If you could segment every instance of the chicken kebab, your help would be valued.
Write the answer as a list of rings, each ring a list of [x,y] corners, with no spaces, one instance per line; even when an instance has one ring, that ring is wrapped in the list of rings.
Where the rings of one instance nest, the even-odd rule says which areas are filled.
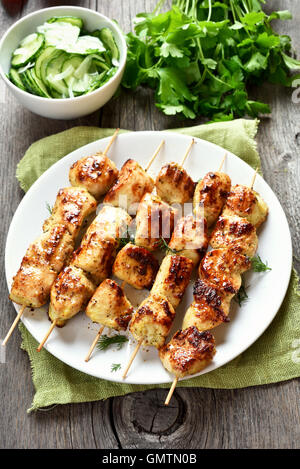
[[[91,299],[87,309],[88,314],[95,323],[101,320],[102,327],[98,334],[102,331],[104,326],[112,327],[112,316],[115,316],[113,324],[118,324],[117,330],[126,329],[130,317],[127,310],[122,315],[122,308],[118,307],[120,300],[120,290],[111,282],[101,283],[110,277],[113,263],[119,247],[119,241],[127,232],[132,219],[125,209],[112,204],[103,206],[95,219],[89,227],[81,242],[80,246],[74,251],[67,266],[59,274],[51,289],[50,295],[49,318],[53,323],[38,348],[39,352],[51,333],[56,326],[63,327],[67,321],[83,310]],[[121,169],[118,178],[110,189],[116,199],[121,199],[124,195],[129,200],[130,204],[139,202],[139,198],[143,196],[143,189],[152,184],[152,178],[146,173],[152,162],[159,152],[164,142],[161,142],[144,171],[134,160],[129,171],[127,161]],[[117,307],[109,310],[109,318],[103,314],[104,309],[99,301],[99,297],[103,297],[103,291],[109,292],[109,302]],[[123,294],[122,302],[128,306],[129,301]],[[120,184],[122,180],[129,180],[128,185]],[[99,190],[95,186],[94,190]]]
[[[268,207],[259,194],[252,189],[254,179],[250,187],[238,185],[232,187],[226,200],[222,213],[217,222],[210,238],[210,244],[214,249],[206,254],[199,265],[199,277],[194,286],[194,300],[184,316],[182,330],[177,331],[169,343],[160,348],[159,354],[164,367],[176,377],[165,402],[167,406],[179,378],[197,373],[203,369],[213,357],[215,350],[213,336],[208,331],[224,322],[228,322],[228,317],[231,301],[240,289],[242,280],[242,274],[251,268],[251,260],[257,249],[258,241],[256,230],[266,219],[268,212]]]
[[[195,218],[191,215],[181,218],[176,225],[170,241],[168,247],[172,254],[168,254],[163,260],[149,296],[143,301],[138,309],[133,315],[130,324],[130,330],[133,336],[137,341],[137,345],[122,376],[125,377],[139,349],[142,344],[155,346],[158,350],[163,346],[172,326],[175,315],[175,310],[178,306],[190,281],[193,267],[197,265],[205,253],[208,246],[207,221],[208,216],[217,218],[225,201],[224,195],[228,193],[231,183],[230,178],[222,173],[209,173],[207,184],[204,180],[202,184],[204,188],[210,183],[210,199],[206,198],[207,189],[203,190],[204,200],[198,200],[199,206],[204,206],[204,218],[202,218],[198,209]],[[216,179],[210,176],[216,174]],[[223,159],[220,170],[223,164]]]
[[[103,190],[112,186],[118,176],[118,171],[115,165],[106,155],[117,135],[118,129],[112,137],[104,152],[91,156],[83,158],[75,163],[70,170],[70,177],[71,187],[64,188],[59,191],[50,216],[43,224],[43,234],[36,239],[28,248],[17,273],[13,279],[10,295],[11,300],[22,306],[5,339],[2,344],[5,345],[23,313],[26,307],[33,308],[38,308],[46,304],[49,299],[51,289],[58,275],[68,260],[74,248],[81,238],[88,224],[95,215],[99,196],[103,195]],[[95,185],[102,186],[102,190],[95,191]]]

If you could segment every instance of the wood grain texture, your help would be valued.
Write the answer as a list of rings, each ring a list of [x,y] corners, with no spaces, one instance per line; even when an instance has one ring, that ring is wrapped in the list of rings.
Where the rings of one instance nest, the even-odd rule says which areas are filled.
[[[34,393],[27,354],[19,349],[20,337],[16,332],[8,343],[6,364],[0,364],[0,389],[1,397],[0,448],[292,448],[299,447],[299,382],[295,380],[288,382],[239,390],[177,389],[168,409],[162,405],[167,391],[155,390],[116,398],[101,402],[61,406],[39,411],[28,416],[25,411],[30,405]],[[7,91],[2,89],[0,111],[2,130],[0,140],[0,207],[2,222],[0,227],[1,245],[1,268],[4,273],[4,254],[6,234],[12,217],[23,195],[15,178],[15,166],[30,144],[38,139],[77,125],[99,125],[105,127],[123,127],[136,130],[153,129],[157,130],[195,124],[162,115],[153,104],[153,92],[144,89],[134,93],[124,91],[101,110],[87,117],[73,121],[60,121],[50,120],[37,116],[22,108]],[[294,244],[296,264],[300,270],[300,190],[299,186],[300,174],[299,154],[300,146],[300,104],[292,103],[292,90],[273,86],[265,86],[252,92],[253,98],[261,98],[272,106],[272,116],[262,120],[258,137],[258,145],[262,160],[265,178],[279,197],[289,219]],[[156,2],[152,0],[98,0],[70,2],[66,0],[62,3],[90,7],[118,20],[124,31],[129,31],[133,17],[139,12],[152,10]],[[290,9],[294,15],[294,21],[277,24],[280,32],[291,34],[296,50],[300,51],[300,13],[296,0],[274,0],[268,2],[268,9]],[[63,2],[37,0],[21,1],[11,16],[1,7],[0,26],[1,35],[15,20],[36,9],[57,5]],[[1,337],[7,330],[16,313],[8,300],[5,278],[3,274],[0,279],[0,325]]]

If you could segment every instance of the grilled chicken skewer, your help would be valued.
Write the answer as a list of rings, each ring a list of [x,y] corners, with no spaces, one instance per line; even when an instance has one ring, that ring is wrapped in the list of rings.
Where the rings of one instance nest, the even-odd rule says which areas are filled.
[[[163,307],[168,311],[167,315],[162,313],[162,299],[167,300],[173,308],[177,307],[189,282],[193,267],[197,265],[207,248],[208,244],[207,227],[207,223],[205,219],[201,218],[199,210],[195,220],[192,214],[184,217],[178,221],[169,244],[169,249],[180,256],[166,256],[162,263],[149,297],[142,303],[137,311],[133,316],[130,325],[130,330],[133,335],[138,341],[137,345],[131,357],[123,375],[124,380],[132,363],[140,347],[144,342],[160,349],[164,343],[172,324],[175,314],[170,313],[169,303]],[[220,171],[225,160],[226,154],[221,162]],[[189,148],[184,158],[185,161]],[[147,231],[145,228],[140,232]]]
[[[124,232],[128,232],[128,226],[132,220],[129,214],[122,208],[105,205],[104,206],[94,221],[90,226],[79,247],[74,253],[68,266],[64,268],[56,280],[51,290],[49,313],[49,317],[56,326],[62,327],[66,321],[81,311],[86,305],[101,282],[110,276],[112,264],[117,253],[118,243],[118,239],[122,237]],[[147,165],[147,171],[159,152],[164,142],[162,141]],[[40,344],[37,350],[40,351],[49,336],[48,332]],[[132,188],[134,184],[128,186],[129,193],[132,194]],[[143,177],[150,178],[143,169],[144,173]],[[133,177],[131,177],[131,183],[137,180]],[[55,326],[50,326],[51,332]],[[115,185],[120,181],[120,174],[119,178]],[[136,193],[133,194],[137,197]]]
[[[212,358],[213,337],[206,331],[227,320],[231,298],[238,292],[241,285],[241,274],[250,268],[251,264],[249,257],[254,255],[258,243],[255,226],[247,220],[250,219],[258,227],[266,218],[268,210],[267,206],[260,196],[252,190],[257,172],[256,169],[250,188],[243,186],[235,186],[228,196],[232,199],[224,207],[223,212],[217,223],[210,242],[215,249],[207,253],[199,267],[199,278],[196,283],[194,289],[195,300],[187,311],[183,323],[183,330],[176,333],[168,344],[160,349],[160,357],[165,368],[174,374],[175,378],[168,394],[165,404],[169,403],[179,378],[199,372]],[[188,340],[188,345],[186,337],[190,336],[191,330],[205,341],[195,346],[195,341]],[[248,219],[239,217],[240,212],[248,216]],[[244,198],[240,197],[241,191],[245,194]],[[233,208],[237,207],[237,215]],[[185,350],[188,346],[189,352]],[[255,193],[255,200],[252,198]]]
[[[123,289],[126,283],[127,283],[138,289],[151,288],[155,278],[158,268],[158,263],[150,251],[142,247],[134,245],[129,242],[118,253],[113,266],[113,274],[122,280]],[[149,188],[153,189],[152,180],[148,175],[147,172],[165,142],[163,140],[155,151],[146,166],[145,170],[138,165],[134,160],[128,160],[122,167],[120,177],[113,188],[109,197],[113,204],[117,204],[117,197],[123,198],[126,194],[126,184],[128,190],[130,202],[123,205],[132,209],[132,204],[139,204],[144,192],[141,188]],[[98,297],[102,295],[102,290],[110,287],[107,283],[103,282],[96,291],[87,308],[86,314],[92,318],[94,322],[99,322],[102,324],[90,348],[85,361],[88,361],[103,331],[105,325],[112,328],[112,318],[115,313],[115,308],[113,307],[107,312],[107,316],[103,319],[103,314],[106,310],[99,301]],[[113,305],[111,306],[116,306],[116,301],[111,290],[110,298]],[[98,304],[93,309],[89,305],[95,303]],[[121,316],[117,307],[117,317]],[[99,317],[104,321],[104,325],[100,322]],[[130,319],[126,313],[128,319],[125,330]],[[119,329],[118,325],[114,328]],[[110,318],[107,323],[107,317]]]
[[[119,128],[117,129],[102,154],[85,158],[74,164],[70,171],[70,181],[73,187],[61,189],[58,194],[51,215],[44,223],[43,228],[44,234],[31,244],[24,257],[19,270],[14,278],[10,296],[12,301],[23,305],[2,344],[5,345],[27,306],[36,308],[42,306],[47,302],[52,284],[73,250],[89,220],[95,213],[97,204],[96,200],[88,190],[91,187],[86,185],[87,177],[92,177],[91,172],[99,158],[104,161],[95,179],[95,184],[103,185],[102,173],[105,169],[105,182],[106,186],[112,185],[117,171],[112,162],[107,158],[106,154],[117,136]],[[86,167],[86,177],[82,174],[78,177],[79,173],[72,168],[81,164]],[[113,169],[113,172],[107,171],[108,167]],[[90,164],[93,159],[93,165],[89,167],[88,160]]]

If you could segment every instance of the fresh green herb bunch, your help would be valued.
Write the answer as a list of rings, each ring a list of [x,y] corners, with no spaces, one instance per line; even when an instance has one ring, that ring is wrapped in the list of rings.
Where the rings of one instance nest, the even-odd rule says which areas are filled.
[[[161,236],[160,241],[158,247],[160,250],[164,251],[166,255],[170,254],[176,254],[181,252],[181,250],[178,250],[170,248],[168,244],[164,238],[162,237]]]
[[[163,14],[159,12],[165,0],[161,0],[153,13],[139,13],[135,20],[135,33],[127,34],[128,56],[123,82],[124,87],[134,89],[141,84],[155,89],[156,106],[169,115],[182,114],[188,118],[204,116],[213,121],[223,121],[246,115],[254,116],[271,111],[267,104],[249,99],[247,85],[253,83],[257,86],[266,81],[291,86],[296,77],[290,77],[290,71],[300,69],[300,62],[288,55],[291,51],[291,38],[286,35],[279,35],[271,28],[271,20],[276,19],[288,20],[292,15],[287,11],[278,11],[267,15],[261,8],[262,0],[174,0],[172,9]]]

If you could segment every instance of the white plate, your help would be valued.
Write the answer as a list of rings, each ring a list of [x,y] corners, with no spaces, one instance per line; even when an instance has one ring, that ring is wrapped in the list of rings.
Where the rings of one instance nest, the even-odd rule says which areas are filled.
[[[268,204],[270,213],[259,234],[259,245],[258,252],[262,259],[267,261],[272,270],[266,273],[248,273],[245,277],[249,299],[240,307],[232,300],[231,322],[220,326],[213,331],[216,338],[217,352],[214,360],[201,374],[217,369],[243,352],[263,333],[275,316],[285,295],[290,278],[292,261],[292,249],[290,233],[285,214],[276,196],[266,182],[258,175],[255,182],[255,188],[262,196]],[[40,177],[26,194],[20,204],[11,223],[7,239],[5,263],[7,281],[9,287],[28,245],[41,233],[42,222],[48,215],[46,203],[53,205],[57,192],[61,187],[68,186],[68,172],[71,165],[76,160],[105,148],[109,137],[87,145],[73,152],[55,164]],[[105,351],[96,350],[87,364],[84,359],[99,327],[87,318],[83,312],[68,322],[64,328],[54,330],[45,347],[49,352],[67,364],[87,374],[113,381],[122,382],[121,375],[135,344],[131,341],[125,344],[119,352],[115,346]],[[162,164],[171,161],[180,162],[192,137],[185,136],[171,132],[135,132],[120,135],[110,150],[109,155],[120,168],[127,158],[135,158],[143,167],[163,137],[166,142],[160,154],[149,171],[151,175],[156,175]],[[173,378],[162,366],[156,349],[150,347],[139,352],[125,382],[137,384],[156,384],[170,382]],[[224,149],[208,142],[196,138],[196,144],[186,162],[185,167],[194,180],[198,180],[207,172],[218,168],[224,154]],[[22,318],[24,324],[37,341],[41,341],[50,325],[45,307],[34,311],[27,309]],[[228,154],[223,170],[229,174],[233,184],[239,183],[249,185],[254,172],[252,168],[233,154]],[[192,300],[192,281],[177,312],[172,334],[179,328],[185,311]],[[126,292],[135,307],[145,294],[126,286]],[[112,363],[119,363],[123,366],[116,372],[111,372]]]

